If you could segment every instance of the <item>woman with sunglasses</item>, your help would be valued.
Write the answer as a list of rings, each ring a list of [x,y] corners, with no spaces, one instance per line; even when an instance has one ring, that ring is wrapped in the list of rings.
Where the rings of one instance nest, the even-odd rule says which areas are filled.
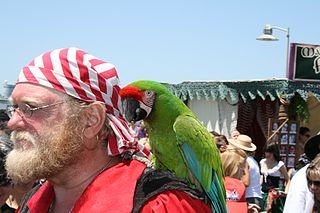
[[[313,193],[314,197],[314,204],[313,208],[311,212],[314,213],[319,213],[320,211],[320,154],[318,154],[315,159],[311,162],[307,169],[306,174],[307,178],[307,182],[309,190]]]

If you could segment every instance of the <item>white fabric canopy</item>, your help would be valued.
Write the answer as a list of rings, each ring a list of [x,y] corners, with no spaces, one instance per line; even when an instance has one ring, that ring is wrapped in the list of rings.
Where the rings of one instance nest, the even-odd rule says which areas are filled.
[[[197,99],[189,100],[188,103],[189,108],[194,112],[203,123],[206,128],[210,131],[215,131],[228,137],[230,136],[231,131],[236,129],[238,114],[238,108],[237,104],[230,103],[229,98],[222,100],[208,100],[204,99]]]

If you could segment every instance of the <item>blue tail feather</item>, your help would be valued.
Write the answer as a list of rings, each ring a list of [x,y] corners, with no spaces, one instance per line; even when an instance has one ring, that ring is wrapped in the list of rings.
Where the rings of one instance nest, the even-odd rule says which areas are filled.
[[[211,207],[213,212],[226,213],[227,213],[227,210],[225,205],[225,201],[220,199],[224,199],[223,190],[220,184],[219,179],[216,172],[212,170],[212,181],[210,185],[209,191],[207,191],[202,187],[211,201]],[[181,147],[183,154],[185,160],[189,169],[201,185],[201,166],[198,161],[195,154],[189,145],[185,143],[184,142],[181,146]]]

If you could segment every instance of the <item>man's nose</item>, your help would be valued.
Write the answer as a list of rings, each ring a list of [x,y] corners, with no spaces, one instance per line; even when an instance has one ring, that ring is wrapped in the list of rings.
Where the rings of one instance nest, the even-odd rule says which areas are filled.
[[[17,110],[15,111],[14,111],[10,119],[7,124],[8,128],[12,130],[14,130],[20,127],[24,124],[24,122],[23,118]]]

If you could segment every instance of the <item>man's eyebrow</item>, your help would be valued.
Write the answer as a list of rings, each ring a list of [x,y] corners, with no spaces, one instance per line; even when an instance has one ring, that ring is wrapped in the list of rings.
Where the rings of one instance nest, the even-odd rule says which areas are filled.
[[[38,105],[38,104],[40,105],[45,103],[41,100],[27,97],[23,97],[19,102],[19,103],[34,104]],[[12,97],[11,95],[8,99],[8,100],[11,104],[15,104],[17,103]]]

